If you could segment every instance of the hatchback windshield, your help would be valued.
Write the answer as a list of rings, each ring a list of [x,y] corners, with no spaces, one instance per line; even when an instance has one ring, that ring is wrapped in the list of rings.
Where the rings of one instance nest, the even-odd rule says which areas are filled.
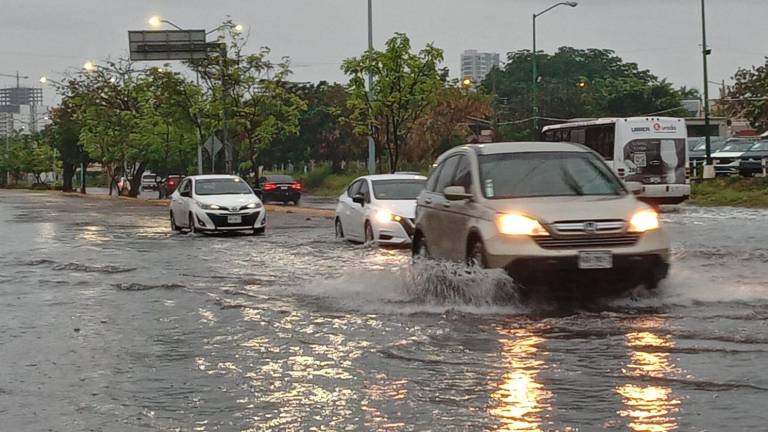
[[[239,194],[252,194],[250,187],[242,180],[234,178],[220,178],[216,179],[200,179],[195,182],[195,195],[216,195]]]
[[[591,153],[571,152],[533,152],[529,153],[511,153],[486,155],[480,156],[480,169],[483,193],[486,198],[496,199],[530,197],[600,195],[621,195],[625,193],[625,189],[604,163]]]
[[[408,180],[402,179],[397,180],[379,180],[373,181],[373,190],[375,198],[379,200],[415,200],[419,193],[424,189],[426,181],[419,179]]]
[[[739,141],[737,142],[732,142],[727,144],[718,151],[722,152],[744,152],[750,149],[756,142],[750,141]]]

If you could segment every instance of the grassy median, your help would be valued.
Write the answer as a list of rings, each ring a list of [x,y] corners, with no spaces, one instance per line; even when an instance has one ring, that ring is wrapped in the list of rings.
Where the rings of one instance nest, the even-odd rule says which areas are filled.
[[[754,208],[768,208],[768,178],[760,177],[749,178],[739,177],[729,177],[709,180],[692,184],[692,197],[688,202],[693,205],[708,206],[728,206]]]

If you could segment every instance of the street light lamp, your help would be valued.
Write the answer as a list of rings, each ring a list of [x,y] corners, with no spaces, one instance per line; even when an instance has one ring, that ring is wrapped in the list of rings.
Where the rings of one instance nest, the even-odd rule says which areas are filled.
[[[96,70],[97,69],[97,65],[94,62],[90,61],[86,61],[83,66],[83,69],[88,72],[92,72]]]
[[[534,138],[538,139],[538,125],[539,113],[537,93],[538,77],[536,52],[536,18],[559,6],[577,7],[578,3],[573,1],[567,1],[565,2],[559,2],[549,7],[538,13],[533,13],[533,40],[532,63],[532,104],[534,132]]]
[[[182,28],[171,22],[162,18],[162,17],[156,15],[151,17],[150,17],[148,21],[149,25],[155,28],[156,28],[160,27],[163,23],[167,24],[177,29],[178,30],[183,30]]]

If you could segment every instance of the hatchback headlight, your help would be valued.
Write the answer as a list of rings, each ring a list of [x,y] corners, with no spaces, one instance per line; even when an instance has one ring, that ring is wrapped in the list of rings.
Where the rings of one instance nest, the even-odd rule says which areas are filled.
[[[386,210],[380,210],[375,213],[375,220],[381,223],[386,223],[392,221],[398,222],[403,219],[401,216],[393,214]]]
[[[501,234],[512,235],[545,236],[549,235],[548,231],[535,219],[519,214],[499,214],[496,218],[496,224],[498,229]]]
[[[213,204],[208,204],[204,203],[197,201],[199,202],[196,202],[199,207],[205,210],[217,210],[221,209],[221,207],[217,205]]]
[[[642,210],[635,213],[630,220],[629,227],[629,232],[637,233],[641,233],[660,228],[660,223],[658,213],[650,209]]]

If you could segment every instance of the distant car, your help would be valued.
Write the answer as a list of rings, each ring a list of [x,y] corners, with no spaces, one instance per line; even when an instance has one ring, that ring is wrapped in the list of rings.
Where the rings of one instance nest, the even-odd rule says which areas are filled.
[[[706,146],[705,137],[691,138],[695,144],[692,149],[689,150],[689,160],[698,162],[706,160]],[[725,138],[719,137],[710,137],[710,154],[713,154],[726,144]]]
[[[285,203],[292,202],[297,206],[301,198],[302,185],[289,175],[269,175],[259,178],[257,186],[257,193],[259,193],[263,202],[280,202]]]
[[[385,174],[360,177],[353,182],[339,198],[336,211],[335,226],[337,237],[360,242],[375,242],[387,245],[410,245],[414,230],[416,198],[425,186],[426,177],[412,174]]]
[[[733,138],[727,140],[724,146],[720,148],[717,152],[713,153],[712,156],[714,166],[715,174],[719,176],[739,175],[739,160],[743,154],[747,151],[754,145],[755,141],[750,139]]]
[[[765,159],[768,164],[768,140],[762,140],[757,142],[740,156],[739,169],[739,175],[749,177],[759,174],[762,175],[763,171],[763,160]]]
[[[171,195],[170,212],[170,224],[173,231],[180,231],[185,228],[192,232],[248,231],[254,234],[264,233],[266,228],[266,214],[263,204],[247,183],[239,177],[228,175],[199,175],[185,178],[175,192]]]
[[[158,184],[159,199],[161,199],[170,197],[184,178],[184,175],[169,175]]]
[[[635,197],[644,185],[637,182],[623,183],[605,163],[603,157],[581,145],[566,143],[523,142],[459,146],[441,155],[417,201],[416,226],[412,249],[415,258],[421,257],[464,262],[472,266],[503,269],[517,282],[529,290],[540,286],[556,288],[565,282],[576,281],[580,289],[618,294],[642,284],[652,290],[667,276],[670,262],[670,241],[655,210]]]
[[[159,178],[156,174],[149,172],[143,174],[141,180],[141,190],[158,190],[158,182]]]

